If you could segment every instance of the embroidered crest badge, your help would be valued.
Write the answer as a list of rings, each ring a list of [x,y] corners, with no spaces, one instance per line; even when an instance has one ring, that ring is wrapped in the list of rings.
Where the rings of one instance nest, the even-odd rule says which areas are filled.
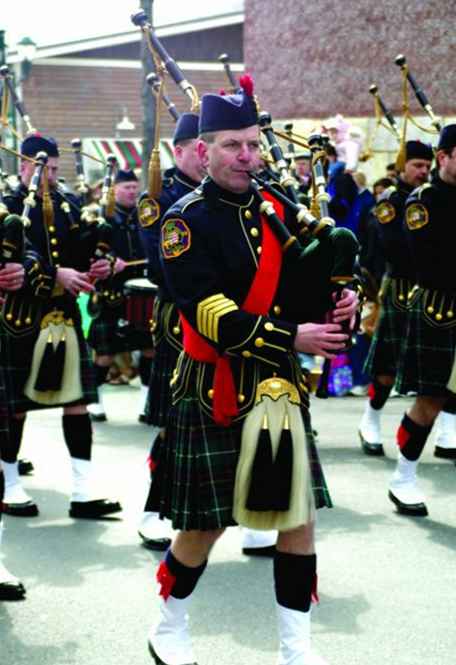
[[[429,214],[427,208],[423,204],[419,203],[413,203],[407,208],[406,213],[406,219],[407,227],[412,231],[417,230],[425,226],[429,223]]]
[[[377,219],[381,224],[385,224],[390,222],[394,219],[396,215],[396,211],[393,205],[387,201],[383,201],[378,204],[375,209],[375,215]]]
[[[160,215],[160,205],[157,200],[150,198],[145,198],[139,203],[138,208],[138,216],[139,222],[142,228],[146,228],[151,226],[159,219]]]
[[[191,231],[183,219],[176,218],[166,220],[161,229],[161,241],[163,254],[166,259],[173,259],[178,257],[190,248],[191,244]]]

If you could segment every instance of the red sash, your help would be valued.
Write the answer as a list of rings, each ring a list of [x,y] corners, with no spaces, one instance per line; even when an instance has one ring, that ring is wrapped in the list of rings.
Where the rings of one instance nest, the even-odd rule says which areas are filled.
[[[228,426],[233,418],[238,415],[237,391],[231,369],[229,357],[218,353],[189,323],[180,313],[183,329],[183,342],[185,352],[192,358],[197,361],[215,364],[215,369],[213,391],[213,418],[218,425]],[[263,242],[258,268],[246,298],[240,309],[251,314],[260,315],[267,315],[277,290],[282,262],[282,253],[280,244],[263,215],[261,215],[262,234]],[[263,193],[263,197],[273,203],[277,214],[283,219],[283,206],[267,193]]]

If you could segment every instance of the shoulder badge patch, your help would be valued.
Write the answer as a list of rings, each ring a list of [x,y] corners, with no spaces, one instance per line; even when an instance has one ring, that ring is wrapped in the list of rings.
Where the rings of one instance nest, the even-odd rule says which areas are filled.
[[[191,233],[187,224],[181,218],[173,218],[165,221],[161,230],[161,241],[163,254],[166,259],[171,259],[176,258],[189,249],[191,245]]]
[[[407,207],[406,214],[406,219],[407,227],[412,231],[417,230],[425,226],[429,223],[429,214],[427,208],[423,204],[419,203],[413,203]]]
[[[396,216],[396,211],[393,205],[387,201],[382,201],[376,206],[375,211],[375,215],[377,219],[381,224],[385,224],[391,222]]]
[[[160,205],[157,200],[150,198],[145,198],[138,204],[138,216],[139,222],[142,228],[146,228],[151,226],[159,219],[160,215]]]

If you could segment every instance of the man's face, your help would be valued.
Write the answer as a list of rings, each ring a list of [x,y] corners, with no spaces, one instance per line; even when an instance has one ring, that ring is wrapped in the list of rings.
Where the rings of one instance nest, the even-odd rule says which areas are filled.
[[[193,139],[183,144],[177,144],[174,148],[174,154],[176,165],[186,176],[197,182],[201,181],[205,174],[205,170],[201,161],[197,148],[198,139]]]
[[[118,204],[128,208],[131,208],[135,206],[139,190],[139,183],[136,181],[128,181],[126,182],[121,182],[116,184],[114,188],[115,194],[115,199]]]
[[[54,187],[57,183],[59,163],[59,157],[48,157],[47,168],[48,180],[50,187]],[[36,165],[31,162],[22,159],[20,166],[20,176],[23,183],[28,187],[36,167]]]
[[[300,158],[302,159],[297,159],[295,160],[296,168],[297,175],[303,178],[307,178],[308,175],[309,177],[310,171],[310,160],[304,159]]]
[[[438,151],[437,155],[439,166],[439,174],[443,181],[456,186],[456,146],[452,151],[450,155],[448,155],[442,151]]]
[[[209,174],[219,186],[233,193],[243,193],[248,190],[250,182],[249,172],[258,171],[260,163],[260,152],[259,129],[257,124],[247,128],[238,130],[227,130],[216,132],[214,142],[208,144],[203,141],[198,141],[198,153]]]
[[[420,186],[428,181],[432,161],[421,159],[411,159],[406,162],[402,176],[402,178],[406,183],[415,188]]]

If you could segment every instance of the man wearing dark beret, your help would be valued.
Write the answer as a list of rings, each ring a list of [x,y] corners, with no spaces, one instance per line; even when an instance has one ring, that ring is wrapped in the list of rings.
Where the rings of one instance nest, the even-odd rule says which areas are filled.
[[[433,156],[432,147],[419,141],[407,141],[406,146],[406,159],[396,184],[389,187],[380,197],[374,210],[376,234],[376,238],[387,261],[386,271],[382,288],[382,304],[380,316],[370,348],[367,363],[367,372],[373,378],[369,388],[369,398],[359,428],[359,435],[364,453],[370,455],[384,455],[381,439],[380,420],[381,411],[388,398],[395,381],[398,361],[405,322],[408,295],[415,283],[416,276],[403,226],[403,219],[406,200],[412,191],[428,181]]]
[[[152,295],[151,287],[145,280],[131,284],[134,292],[127,298],[124,285],[131,279],[140,279],[144,277],[145,267],[141,262],[145,257],[139,231],[137,202],[139,187],[138,179],[134,171],[120,169],[115,176],[114,184],[115,206],[113,218],[109,220],[112,230],[111,244],[116,257],[112,276],[106,281],[100,281],[92,298],[96,300],[96,316],[92,319],[88,336],[88,342],[95,352],[95,364],[99,397],[99,402],[90,407],[91,417],[97,421],[105,421],[106,417],[103,401],[103,387],[109,369],[117,353],[137,350],[141,352],[139,367],[141,383],[141,408],[139,418],[143,419],[144,407],[149,379],[151,358],[153,354],[150,326]],[[135,265],[128,264],[135,261]]]
[[[399,361],[397,382],[400,393],[416,392],[417,396],[412,406],[404,415],[397,432],[398,460],[389,489],[389,497],[401,513],[425,516],[428,512],[424,495],[417,483],[417,465],[436,418],[444,410],[454,411],[456,396],[456,369],[455,362],[456,340],[456,278],[454,268],[454,249],[456,238],[456,229],[451,216],[456,206],[456,125],[449,125],[442,130],[436,152],[436,169],[429,183],[424,184],[413,192],[407,200],[405,211],[405,227],[416,272],[416,285],[409,295],[407,325],[403,332],[404,344]]]
[[[331,504],[313,440],[309,421],[307,388],[297,361],[295,350],[331,357],[346,341],[339,322],[352,318],[358,301],[353,294],[343,293],[331,324],[295,322],[287,308],[286,253],[283,257],[277,238],[261,215],[248,173],[259,168],[261,147],[251,77],[240,78],[242,91],[230,96],[206,95],[202,98],[198,152],[210,176],[195,190],[170,208],[162,221],[160,249],[161,263],[170,293],[179,310],[184,331],[184,347],[172,380],[172,407],[167,422],[167,442],[154,477],[156,509],[179,531],[158,570],[161,618],[149,637],[149,650],[157,665],[195,664],[186,617],[194,590],[206,566],[209,552],[226,527],[241,523],[248,527],[280,528],[274,570],[280,644],[279,661],[282,665],[324,665],[310,648],[310,606],[316,578],[316,559],[313,536],[314,508]],[[266,473],[271,483],[255,482]]]
[[[96,399],[96,385],[82,330],[81,318],[76,299],[80,292],[93,291],[92,280],[105,277],[112,269],[106,258],[96,258],[95,252],[98,240],[98,229],[96,225],[88,227],[80,220],[78,202],[74,197],[62,195],[57,186],[59,155],[57,143],[53,138],[33,135],[26,138],[21,147],[24,157],[36,158],[37,153],[44,152],[48,155],[46,168],[39,184],[29,187],[35,178],[36,163],[23,158],[20,167],[20,186],[4,200],[10,212],[22,215],[26,198],[34,189],[36,193],[35,205],[30,208],[30,225],[25,227],[26,237],[36,257],[30,270],[25,287],[8,299],[4,305],[0,326],[2,360],[6,381],[9,436],[2,438],[1,457],[5,480],[5,493],[2,508],[5,513],[20,516],[36,516],[39,508],[23,489],[18,476],[18,456],[27,411],[64,406],[62,422],[64,439],[71,457],[73,488],[69,513],[71,517],[94,518],[122,510],[118,502],[92,498],[90,477],[92,441],[92,429],[86,405]]]
[[[161,221],[169,208],[177,201],[195,189],[200,183],[204,173],[196,148],[198,133],[199,116],[194,113],[182,113],[178,119],[173,136],[173,153],[175,166],[165,171],[160,196],[156,201],[144,191],[139,203],[139,218],[142,238],[148,260],[148,274],[153,283],[158,284],[158,292],[155,300],[153,317],[154,357],[152,362],[146,412],[149,423],[161,429],[152,444],[148,462],[151,470],[151,482],[139,530],[139,534],[145,547],[155,550],[166,550],[170,543],[168,526],[158,518],[158,513],[151,509],[155,488],[152,482],[152,477],[159,460],[161,447],[166,445],[166,422],[171,403],[170,383],[179,353],[182,351],[182,333],[177,310],[172,300],[159,263],[159,245]]]

